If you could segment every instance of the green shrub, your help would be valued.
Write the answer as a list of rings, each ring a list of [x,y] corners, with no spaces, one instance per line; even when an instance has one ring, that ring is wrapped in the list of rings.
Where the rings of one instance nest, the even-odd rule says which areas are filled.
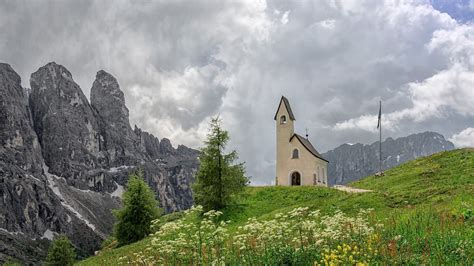
[[[101,251],[106,250],[115,249],[113,248],[117,247],[118,243],[117,239],[113,236],[110,236],[104,240],[101,244]]]
[[[75,250],[67,236],[63,235],[60,235],[53,240],[48,250],[48,254],[46,260],[46,265],[57,266],[66,266],[73,265],[76,258]]]
[[[114,234],[118,242],[118,245],[121,246],[141,240],[146,236],[151,233],[151,222],[159,216],[162,212],[160,208],[158,208],[158,202],[155,198],[155,194],[154,193],[143,179],[143,173],[139,171],[131,174],[128,181],[126,190],[123,195],[123,208],[114,212],[115,215],[118,221],[117,222],[114,229]]]
[[[21,266],[21,263],[17,260],[11,257],[8,257],[6,261],[1,265],[4,266]]]

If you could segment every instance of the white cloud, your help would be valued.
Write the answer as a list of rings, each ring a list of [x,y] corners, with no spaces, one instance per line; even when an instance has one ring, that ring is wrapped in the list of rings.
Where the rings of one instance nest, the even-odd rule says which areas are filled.
[[[289,22],[289,18],[288,18],[290,11],[286,11],[283,15],[281,19],[281,23],[284,25],[288,23]]]
[[[321,21],[318,23],[317,24],[323,28],[330,29],[334,29],[336,22],[334,19],[327,19],[322,21]]]
[[[473,127],[469,127],[456,134],[454,134],[450,139],[449,137],[449,141],[453,142],[455,146],[459,148],[466,147],[474,147],[474,129]]]
[[[335,124],[334,129],[339,130],[344,130],[361,129],[375,132],[377,131],[376,127],[378,119],[378,115],[363,115],[356,119],[351,119],[341,122]],[[385,128],[385,124],[382,126]],[[385,123],[385,119],[384,122]]]
[[[392,111],[383,115],[384,123],[388,125],[387,129],[396,130],[401,123],[408,121],[419,122],[435,118],[445,118],[454,113],[463,116],[474,117],[474,86],[474,29],[472,26],[461,25],[449,30],[441,30],[435,31],[430,41],[426,46],[431,54],[439,52],[445,55],[450,63],[448,68],[440,71],[428,78],[420,82],[417,81],[408,83],[402,91],[410,101],[412,106],[407,108]],[[334,129],[338,130],[361,129],[369,131],[374,131],[373,126],[376,116],[372,115],[363,115],[359,117],[336,123]]]

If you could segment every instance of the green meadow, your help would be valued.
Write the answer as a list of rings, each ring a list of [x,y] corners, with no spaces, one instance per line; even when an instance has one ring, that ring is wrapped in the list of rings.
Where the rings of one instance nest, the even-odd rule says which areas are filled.
[[[98,255],[79,262],[78,265],[187,265],[210,264],[251,265],[317,265],[422,264],[473,265],[474,258],[474,149],[458,149],[411,161],[386,171],[383,177],[370,176],[348,185],[373,191],[365,193],[347,193],[332,188],[312,187],[247,187],[245,194],[235,199],[235,204],[221,211],[203,214],[199,207],[186,212],[169,214],[156,221],[154,227],[156,232],[145,239],[131,245],[115,248],[111,245],[102,249]]]

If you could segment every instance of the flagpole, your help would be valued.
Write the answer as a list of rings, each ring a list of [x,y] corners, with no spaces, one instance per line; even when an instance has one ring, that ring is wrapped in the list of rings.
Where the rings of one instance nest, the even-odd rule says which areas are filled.
[[[379,172],[375,174],[377,175],[375,176],[381,176],[383,175],[382,168],[382,120],[382,112],[381,99],[380,101],[378,118],[378,122],[377,127],[379,130]]]
[[[381,111],[382,113],[381,104],[381,99],[380,102],[380,116],[379,134],[380,138],[379,147],[380,166],[380,174],[382,174],[382,126]]]

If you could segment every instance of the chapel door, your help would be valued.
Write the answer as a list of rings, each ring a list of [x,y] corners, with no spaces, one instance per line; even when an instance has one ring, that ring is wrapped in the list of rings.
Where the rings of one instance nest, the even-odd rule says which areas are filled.
[[[292,172],[291,179],[291,185],[294,186],[300,186],[301,184],[301,177],[299,173],[300,172],[294,172],[293,174]]]

